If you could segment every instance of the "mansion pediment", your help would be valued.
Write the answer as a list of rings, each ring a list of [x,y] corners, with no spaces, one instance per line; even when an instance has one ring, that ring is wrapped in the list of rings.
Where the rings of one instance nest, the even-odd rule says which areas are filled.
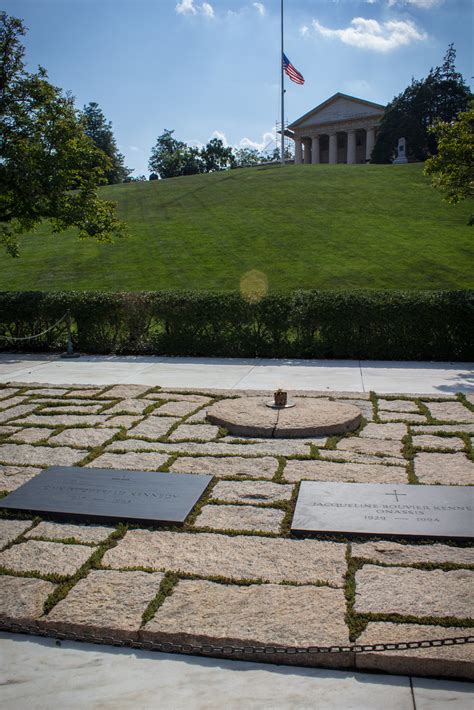
[[[384,114],[385,106],[340,93],[338,93],[333,96],[298,119],[288,126],[289,130],[298,133],[305,129],[313,129],[334,124],[357,122],[366,119],[370,120],[374,124],[378,123]]]

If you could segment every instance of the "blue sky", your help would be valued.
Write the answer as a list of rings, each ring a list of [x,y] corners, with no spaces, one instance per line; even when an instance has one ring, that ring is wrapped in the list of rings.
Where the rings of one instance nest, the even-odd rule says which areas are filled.
[[[135,168],[135,174],[148,173],[147,164],[152,146],[164,128],[175,129],[175,137],[190,143],[204,143],[216,134],[233,146],[262,147],[270,141],[279,113],[280,0],[97,0],[3,0],[3,10],[24,20],[29,30],[25,40],[28,69],[40,64],[47,69],[52,82],[75,95],[78,106],[95,100],[113,124],[114,134],[129,166]],[[285,0],[285,52],[307,81],[303,87],[287,81],[286,118],[291,122],[338,91],[385,104],[409,84],[412,76],[424,77],[432,66],[440,64],[449,42],[454,42],[457,50],[457,67],[468,82],[474,73],[472,63],[472,33],[473,5],[471,0]]]

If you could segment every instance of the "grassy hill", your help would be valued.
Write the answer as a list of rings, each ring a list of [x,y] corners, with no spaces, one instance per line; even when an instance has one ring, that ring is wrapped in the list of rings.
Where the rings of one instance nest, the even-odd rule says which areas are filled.
[[[0,261],[0,290],[45,290],[78,289],[130,290],[189,289],[224,291],[238,289],[242,276],[253,269],[265,274],[271,291],[286,291],[297,288],[319,288],[444,289],[474,287],[473,252],[473,228],[466,225],[472,206],[464,204],[455,207],[446,205],[424,176],[420,165],[383,166],[311,165],[257,168],[102,188],[103,197],[117,202],[120,216],[128,225],[128,236],[110,245],[78,240],[72,231],[54,236],[45,224],[34,234],[21,237],[21,258],[15,261],[3,254]]]

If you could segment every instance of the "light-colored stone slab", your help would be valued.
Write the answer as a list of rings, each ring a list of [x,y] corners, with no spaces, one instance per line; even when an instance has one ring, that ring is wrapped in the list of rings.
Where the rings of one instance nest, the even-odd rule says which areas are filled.
[[[455,451],[462,451],[465,445],[463,439],[456,437],[445,437],[430,435],[415,435],[412,440],[413,446],[428,449],[449,449]]]
[[[21,418],[21,422],[26,422],[26,417],[37,408],[37,404],[31,405],[19,405],[5,410],[0,412],[0,423],[6,423],[4,422],[14,421]]]
[[[421,483],[436,484],[470,485],[474,483],[474,462],[468,459],[464,453],[459,453],[450,454],[432,453],[420,453],[416,454],[414,463],[415,473]]]
[[[106,539],[114,530],[115,527],[66,524],[42,521],[24,536],[27,538],[46,538],[56,540],[66,540],[73,539],[85,543],[99,543]]]
[[[474,548],[463,548],[440,544],[418,545],[405,545],[389,541],[379,541],[357,544],[352,544],[352,556],[391,565],[407,565],[421,563],[440,564],[449,563],[463,565],[474,565]]]
[[[8,435],[12,435],[21,430],[19,426],[10,426],[6,425],[8,426],[0,426],[0,437],[5,437]]]
[[[91,414],[96,414],[101,411],[104,403],[96,405],[82,405],[60,406],[52,406],[42,407],[40,411],[40,415],[67,415],[71,414],[73,415],[78,414],[82,415]]]
[[[47,542],[31,540],[15,545],[0,554],[0,566],[19,572],[36,572],[40,574],[57,574],[63,576],[73,575],[88,559],[94,551],[91,547],[83,545],[68,545],[57,542]]]
[[[197,412],[186,419],[186,423],[201,423],[203,424],[207,423],[206,414],[206,410],[204,409]]]
[[[178,418],[170,417],[157,417],[149,416],[128,431],[128,436],[135,437],[143,437],[151,439],[157,439],[167,434],[170,428],[180,420]]]
[[[197,473],[210,474],[219,478],[228,477],[264,478],[269,479],[273,477],[276,472],[278,467],[278,460],[270,457],[254,458],[228,457],[223,458],[211,457],[200,457],[196,458],[188,457],[180,457],[170,466],[170,471],[176,473]]]
[[[110,445],[109,450],[113,451],[122,450],[126,451],[153,450],[165,452],[170,455],[174,453],[186,453],[190,455],[196,454],[201,455],[228,456],[285,456],[300,455],[309,457],[311,442],[307,440],[303,442],[295,440],[268,440],[268,443],[244,444],[234,444],[215,442],[200,443],[194,442],[179,443],[175,442],[168,443],[143,441],[130,439],[116,442]]]
[[[402,457],[402,449],[401,444],[397,441],[381,439],[365,438],[354,437],[343,438],[336,446],[336,450],[342,450],[367,454],[371,455],[380,454],[393,457]]]
[[[11,464],[45,466],[60,465],[69,466],[80,462],[88,453],[86,450],[74,449],[67,447],[60,447],[38,446],[15,444],[4,444],[0,446],[0,461]]]
[[[354,608],[357,613],[374,613],[407,615],[421,617],[447,617],[468,618],[474,616],[474,604],[472,593],[474,582],[474,572],[467,570],[456,570],[446,571],[436,570],[428,571],[398,567],[380,567],[368,564],[356,572],[356,596]]]
[[[0,491],[5,491],[10,492],[16,489],[28,481],[40,472],[43,469],[34,467],[8,466],[0,465]]]
[[[201,576],[222,576],[238,580],[252,580],[261,579],[267,582],[289,581],[307,583],[322,581],[339,587],[343,586],[343,578],[346,568],[345,556],[346,546],[341,543],[246,536],[231,536],[209,533],[193,533],[152,532],[145,530],[134,530],[128,532],[116,547],[106,552],[102,560],[103,565],[115,568],[126,568],[141,566],[152,569],[180,571]]]
[[[469,423],[474,424],[474,412],[470,411],[469,409],[459,402],[426,402],[432,416],[436,419],[440,421]]]
[[[51,430],[44,428],[26,427],[16,432],[17,433],[9,437],[10,441],[25,443],[36,443],[43,440],[47,439],[51,434]]]
[[[219,427],[207,424],[208,425],[193,424],[195,425],[182,424],[169,436],[170,441],[194,440],[211,441],[216,438],[219,431]]]
[[[32,525],[32,521],[28,520],[20,520],[0,519],[0,549],[4,548],[8,544],[14,540]]]
[[[252,504],[265,503],[273,503],[277,501],[285,501],[290,500],[294,487],[290,485],[260,481],[219,481],[212,491],[212,499],[229,502],[254,503]]]
[[[474,680],[474,644],[464,644],[415,649],[356,654],[356,665],[359,670],[374,670],[399,674],[439,677],[459,677]],[[462,637],[470,634],[473,630],[460,627],[445,627],[432,625],[400,624],[381,622],[371,622],[356,641],[363,644],[392,643]],[[458,707],[458,703],[448,704],[453,707]]]
[[[16,388],[0,388],[0,400],[1,400],[14,396],[19,390]]]
[[[386,410],[392,412],[401,412],[416,413],[420,413],[419,407],[415,402],[407,400],[393,400],[379,399],[378,404],[379,410]]]
[[[130,638],[139,630],[145,609],[158,593],[163,574],[157,573],[148,573],[140,571],[128,572],[93,570],[76,584],[64,599],[53,608],[46,620],[47,625],[64,630],[72,630],[91,631],[99,629],[101,634]]]
[[[67,429],[56,435],[50,438],[49,443],[54,444],[91,448],[102,445],[121,430],[118,428],[97,429],[93,428],[83,428],[73,429]]]
[[[85,425],[90,426],[104,424],[107,420],[107,415],[95,415],[65,414],[49,415],[33,414],[21,420],[21,424],[37,425],[55,428],[59,426],[81,426]]]
[[[69,392],[65,395],[65,399],[74,398],[95,398],[103,390],[96,388],[94,389],[92,388],[82,389],[76,389]]]
[[[418,434],[435,434],[440,432],[443,433],[450,433],[454,434],[458,432],[470,434],[474,434],[474,424],[459,423],[461,424],[439,424],[435,425],[413,426],[412,429],[413,433]]]
[[[198,403],[185,401],[169,401],[164,404],[154,411],[153,414],[157,416],[176,416],[181,417],[189,414],[195,410],[200,406]]]
[[[380,424],[370,423],[364,427],[364,428],[359,435],[362,438],[367,438],[384,439],[400,441],[407,433],[407,426],[401,423],[394,423]]]
[[[390,412],[381,410],[383,411],[379,411],[379,417],[382,422],[399,421],[406,421],[407,423],[420,424],[427,421],[425,416],[421,414],[401,412]]]
[[[367,483],[407,483],[407,475],[405,467],[399,466],[387,466],[382,464],[344,463],[338,463],[327,461],[316,460],[314,461],[288,461],[283,474],[286,481],[291,482],[296,482],[303,480]]]
[[[38,387],[40,388],[32,388],[28,390],[26,394],[29,396],[54,397],[62,397],[68,393],[68,389],[50,387],[44,388]]]
[[[202,406],[211,402],[211,398],[206,396],[189,393],[182,394],[165,391],[160,391],[158,392],[150,393],[145,396],[145,399],[156,400],[179,401],[183,401],[193,403],[197,406]]]
[[[116,385],[99,395],[99,398],[112,399],[118,398],[129,399],[135,398],[141,396],[151,388],[147,386],[127,384],[122,385]]]
[[[371,401],[367,401],[362,399],[354,399],[345,398],[336,400],[344,404],[350,404],[356,407],[361,411],[364,418],[369,422],[373,421],[373,406]]]
[[[194,526],[211,528],[217,530],[256,531],[279,533],[284,516],[284,512],[280,510],[268,508],[262,508],[253,506],[233,505],[205,505],[195,520]]]
[[[396,457],[362,454],[351,451],[345,451],[337,449],[331,450],[320,449],[319,454],[320,458],[326,460],[338,462],[343,461],[366,464],[391,464],[400,466],[404,464],[404,460],[400,457]]]
[[[30,578],[26,578],[4,575],[0,575],[0,618],[7,618],[17,620],[27,620],[36,619],[42,615],[44,603],[49,595],[54,591],[55,585],[50,582],[38,579]]]
[[[100,425],[98,425],[102,428],[117,427],[128,429],[136,424],[141,421],[142,417],[133,416],[127,415],[118,415],[111,417],[105,421]]]
[[[130,453],[123,454],[105,453],[101,455],[87,465],[94,468],[111,468],[131,470],[142,470],[155,471],[168,460],[168,456],[156,453]]]
[[[181,580],[171,596],[167,598],[153,619],[145,625],[144,631],[153,634],[193,637],[200,640],[219,639],[219,644],[236,642],[240,645],[256,644],[294,646],[348,644],[348,629],[344,622],[345,606],[344,596],[342,590],[308,586],[257,585],[241,586],[217,584],[208,581],[190,580]]]
[[[21,404],[25,401],[26,397],[22,396],[18,397],[14,397],[7,399],[0,400],[0,411],[3,411],[11,407],[16,406]]]
[[[152,404],[148,400],[140,399],[125,399],[105,411],[106,415],[125,415],[123,414],[134,415],[143,414],[144,410]]]

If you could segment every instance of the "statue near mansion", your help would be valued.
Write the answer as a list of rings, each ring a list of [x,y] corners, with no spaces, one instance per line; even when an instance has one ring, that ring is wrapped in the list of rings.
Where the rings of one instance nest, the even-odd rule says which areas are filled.
[[[341,93],[337,93],[289,125],[287,134],[295,141],[295,164],[308,163],[345,163],[352,164],[369,162],[375,142],[377,129],[384,114],[385,106]]]

